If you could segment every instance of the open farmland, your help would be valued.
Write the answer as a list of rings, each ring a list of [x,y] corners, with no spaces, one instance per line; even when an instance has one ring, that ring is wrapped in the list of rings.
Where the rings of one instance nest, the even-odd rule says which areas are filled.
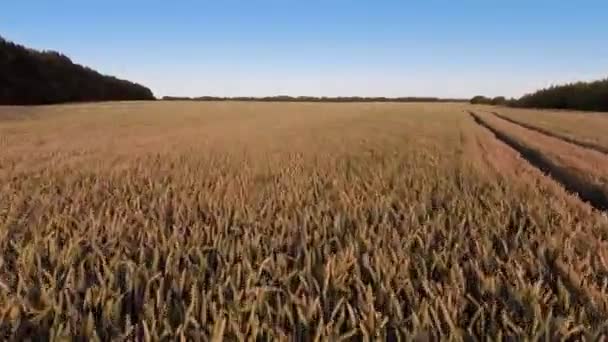
[[[464,104],[317,103],[143,102],[31,107],[1,107],[0,115],[0,337],[17,340],[28,337],[127,340],[139,339],[246,340],[253,338],[286,340],[395,339],[465,339],[473,337],[560,338],[595,340],[608,333],[608,221],[603,210],[576,193],[585,185],[601,189],[607,184],[600,168],[608,163],[607,156],[513,124]],[[546,175],[530,151],[554,169]],[[560,169],[578,181],[572,188],[560,176]]]

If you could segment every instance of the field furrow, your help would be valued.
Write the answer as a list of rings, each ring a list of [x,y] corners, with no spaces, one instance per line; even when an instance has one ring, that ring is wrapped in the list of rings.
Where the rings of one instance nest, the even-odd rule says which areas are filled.
[[[534,131],[556,138],[560,139],[564,141],[581,147],[591,149],[608,155],[608,147],[600,145],[596,143],[587,142],[562,133],[562,134],[537,126],[517,120],[505,115],[499,113],[495,111],[490,112],[490,113],[500,118],[509,122]]]
[[[608,137],[605,133],[608,129],[608,114],[599,112],[583,112],[559,110],[542,109],[530,109],[501,107],[490,110],[497,112],[502,116],[510,119],[518,123],[524,124],[554,135],[571,141],[571,142],[585,145],[591,148],[592,146],[604,151],[608,150]],[[479,108],[479,110],[487,110],[485,109]]]
[[[563,141],[558,138],[551,137],[492,116],[491,114],[481,115],[479,113],[469,112],[476,122],[493,132],[497,138],[518,151],[529,162],[549,175],[564,186],[567,190],[578,195],[583,200],[602,211],[608,210],[608,171],[608,158],[600,152],[584,149],[580,147]]]

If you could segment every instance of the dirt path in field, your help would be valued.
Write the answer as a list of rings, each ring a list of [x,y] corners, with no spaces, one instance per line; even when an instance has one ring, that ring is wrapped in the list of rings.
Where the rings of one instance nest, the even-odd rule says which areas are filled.
[[[578,146],[596,151],[606,154],[608,154],[608,148],[600,145],[572,138],[563,134],[556,133],[547,129],[542,128],[516,120],[501,114],[497,112],[488,112],[501,119],[522,127],[528,129],[553,137]]]
[[[608,211],[608,187],[605,180],[608,167],[608,158],[596,151],[582,149],[578,146],[563,141],[559,138],[555,138],[498,118],[487,116],[483,117],[469,110],[469,113],[476,123],[492,132],[495,137],[520,153],[522,157],[532,165],[545,173],[558,182],[568,191],[577,195],[582,200],[588,203],[595,208],[602,211]]]

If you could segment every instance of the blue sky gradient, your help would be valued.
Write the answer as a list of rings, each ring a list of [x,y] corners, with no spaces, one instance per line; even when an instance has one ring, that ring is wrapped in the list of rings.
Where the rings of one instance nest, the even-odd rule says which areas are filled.
[[[515,96],[556,83],[608,77],[608,1],[530,1],[512,0],[461,1],[253,0],[249,1],[67,0],[19,0],[3,2],[0,12],[0,36],[34,48],[59,50],[80,63],[109,74],[143,83],[151,88],[157,96],[170,95],[195,96],[207,95],[228,96],[302,95],[321,96],[417,96],[470,97],[477,94]]]

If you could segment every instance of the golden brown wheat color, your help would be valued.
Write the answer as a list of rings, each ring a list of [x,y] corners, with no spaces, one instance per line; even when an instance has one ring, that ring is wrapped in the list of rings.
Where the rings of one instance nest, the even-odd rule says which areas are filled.
[[[363,104],[145,102],[0,108],[0,338],[11,340],[38,339],[127,340],[386,340],[458,340],[491,338],[596,340],[608,332],[608,223],[604,214],[579,200],[472,119],[465,104]]]

